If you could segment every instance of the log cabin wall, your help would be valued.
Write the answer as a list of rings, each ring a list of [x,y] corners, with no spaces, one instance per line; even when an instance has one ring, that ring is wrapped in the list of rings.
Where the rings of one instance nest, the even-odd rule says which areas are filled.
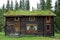
[[[21,33],[20,32],[20,18],[18,17],[14,17],[14,28],[15,32]]]
[[[54,17],[50,16],[52,17],[47,16],[46,18],[45,16],[44,25],[44,35],[47,36],[48,35],[49,36],[53,36],[54,34]]]
[[[6,35],[10,35],[9,34],[14,32],[14,27],[13,29],[14,24],[13,26],[14,22],[14,17],[6,17],[5,21],[6,19],[5,29],[6,33],[5,31]]]
[[[23,34],[30,34],[28,33],[34,34],[43,35],[47,36],[45,35],[54,35],[54,17],[41,16],[35,16],[35,20],[31,21],[29,18],[29,16],[25,16],[21,17],[6,17],[6,34],[8,34],[16,32]],[[30,30],[27,30],[27,24],[31,24],[29,25],[34,24],[35,25],[36,23],[37,27],[37,28],[36,32],[35,30],[33,31],[32,29],[29,33],[28,31]],[[49,29],[51,30],[47,30],[47,28],[46,24],[47,25],[50,25],[50,28],[48,28]],[[48,20],[47,22],[47,18],[49,18]],[[34,17],[33,15],[32,17]],[[32,31],[33,32],[31,32],[31,31]]]
[[[6,25],[5,30],[7,35],[11,34],[12,33],[16,33],[16,32],[20,33],[20,18],[18,17],[6,17]]]
[[[37,30],[37,34],[41,34],[42,36],[43,31],[44,27],[43,29],[44,25],[44,17],[42,17],[36,16],[34,21],[29,21],[29,17],[21,17],[21,30],[22,30],[21,34],[25,34],[25,32],[23,31],[27,31],[26,23],[27,24],[37,24],[38,25]],[[28,32],[26,32],[26,33],[27,33]],[[31,32],[30,31],[30,33],[31,33]]]

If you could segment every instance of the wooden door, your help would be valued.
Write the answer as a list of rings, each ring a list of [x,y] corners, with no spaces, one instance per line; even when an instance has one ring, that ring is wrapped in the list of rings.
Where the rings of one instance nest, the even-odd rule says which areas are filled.
[[[14,22],[14,26],[15,32],[20,32],[20,18],[15,18]]]

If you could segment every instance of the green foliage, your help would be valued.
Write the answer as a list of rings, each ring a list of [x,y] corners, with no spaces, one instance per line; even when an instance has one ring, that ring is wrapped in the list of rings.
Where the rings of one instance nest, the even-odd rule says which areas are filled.
[[[6,9],[5,8],[5,5],[3,3],[2,10]]]
[[[22,10],[26,9],[23,7],[25,7],[24,4],[24,0],[20,0],[22,1],[21,5],[22,3]]]
[[[51,10],[51,0],[47,0],[45,6],[46,4],[45,8],[48,10]]]
[[[57,16],[56,15],[55,21],[55,26],[56,24],[55,28],[55,31],[59,33],[60,33],[60,0],[57,0],[55,4],[55,11],[54,11]]]
[[[57,0],[57,5],[56,9],[57,7],[56,12],[57,16],[59,16],[60,18],[60,0]]]
[[[21,11],[22,7],[22,0],[20,0],[19,10],[20,9]]]
[[[10,9],[13,10],[13,1],[11,1],[11,4]]]
[[[7,6],[6,4],[7,11],[11,9],[10,8],[9,0],[7,0]]]
[[[4,3],[2,7],[3,12],[5,12],[6,9]]]
[[[55,32],[60,33],[60,17],[55,17]]]
[[[55,34],[55,38],[48,37],[36,36],[30,36],[18,37],[19,38],[15,37],[4,36],[4,32],[0,32],[0,40],[60,40],[60,34],[56,33]]]
[[[58,5],[56,0],[55,5],[55,15],[57,12],[58,7],[57,9],[57,7]]]
[[[30,9],[29,0],[26,0],[26,10],[29,10]]]
[[[24,16],[22,15],[29,16],[33,16],[31,15],[40,16],[56,16],[54,13],[48,10],[44,10],[43,12],[43,10],[39,11],[25,11],[19,10],[17,11],[9,11],[3,15],[6,16]]]
[[[35,36],[30,37],[32,36],[30,36],[18,37],[19,38],[15,37],[4,36],[4,32],[0,32],[0,40],[53,40],[54,38],[47,37]]]
[[[3,13],[4,13],[2,9],[0,9],[0,33],[3,29],[4,25],[4,20]]]
[[[40,0],[40,6],[41,10],[45,10],[45,1],[44,0]]]
[[[15,10],[18,10],[18,4],[17,0],[14,2],[16,3],[15,6]]]
[[[41,6],[37,3],[37,10],[41,9],[39,7]]]
[[[58,38],[60,40],[60,34],[59,33],[55,33],[55,38]]]

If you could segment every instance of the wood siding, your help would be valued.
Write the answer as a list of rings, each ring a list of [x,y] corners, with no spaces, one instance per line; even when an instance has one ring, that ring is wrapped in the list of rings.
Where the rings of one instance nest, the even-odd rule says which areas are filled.
[[[22,34],[36,34],[45,36],[48,35],[53,36],[54,34],[54,17],[49,17],[50,19],[50,21],[46,21],[46,16],[35,16],[35,20],[33,21],[29,21],[29,16],[22,16],[24,17],[19,17],[19,20],[17,21],[14,19],[17,17],[6,17],[6,28],[5,26],[6,30],[6,31],[8,34],[12,32],[13,31],[14,32],[18,32]],[[26,24],[37,24],[38,26],[36,31],[34,30],[29,30],[28,32]],[[50,31],[46,30],[46,24],[50,24],[51,29],[49,30]],[[11,25],[13,26],[9,26],[12,28],[10,30],[8,26]],[[33,17],[33,16],[32,15],[32,17]]]
[[[15,32],[20,32],[20,18],[18,17],[19,18],[17,22],[15,19],[14,17],[14,28]]]

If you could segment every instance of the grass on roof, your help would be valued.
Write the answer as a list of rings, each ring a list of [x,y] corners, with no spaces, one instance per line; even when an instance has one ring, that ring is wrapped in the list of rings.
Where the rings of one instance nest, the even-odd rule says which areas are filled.
[[[48,10],[40,11],[42,10],[38,11],[25,11],[20,10],[16,11],[9,11],[3,15],[8,16],[19,16],[17,15],[22,16],[22,15],[29,16],[34,15],[37,16],[35,15],[44,16],[49,16],[47,15],[51,16],[55,16],[56,15],[52,12]]]

